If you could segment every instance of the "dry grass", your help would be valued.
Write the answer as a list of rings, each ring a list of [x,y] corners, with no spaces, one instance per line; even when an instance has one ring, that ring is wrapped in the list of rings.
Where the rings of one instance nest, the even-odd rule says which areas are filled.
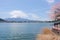
[[[57,35],[47,28],[44,29],[42,34],[38,34],[37,36],[37,40],[59,40]],[[60,37],[59,36],[59,38],[60,38]]]
[[[48,28],[44,28],[46,29],[43,29],[43,33],[41,34],[48,34],[55,35],[55,33],[54,33],[50,30]]]

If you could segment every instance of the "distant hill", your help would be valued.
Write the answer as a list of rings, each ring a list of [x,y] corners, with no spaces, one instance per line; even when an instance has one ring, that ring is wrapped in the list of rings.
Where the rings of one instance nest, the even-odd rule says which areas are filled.
[[[52,23],[53,22],[54,23],[56,21],[44,21],[32,20],[21,18],[6,18],[3,20],[2,21],[6,20],[6,22],[8,22],[15,23],[13,22],[17,23],[15,22],[20,23]]]
[[[5,20],[0,18],[0,22],[5,22]]]
[[[20,18],[7,18],[4,20],[11,21],[30,21],[28,19]]]

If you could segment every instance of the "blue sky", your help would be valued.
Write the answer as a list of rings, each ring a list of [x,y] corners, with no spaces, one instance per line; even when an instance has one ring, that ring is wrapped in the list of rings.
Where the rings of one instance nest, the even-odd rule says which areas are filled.
[[[17,18],[18,17],[27,19],[36,20],[51,20],[49,16],[48,10],[49,11],[53,5],[60,1],[60,0],[0,0],[0,18],[13,18],[13,17]]]

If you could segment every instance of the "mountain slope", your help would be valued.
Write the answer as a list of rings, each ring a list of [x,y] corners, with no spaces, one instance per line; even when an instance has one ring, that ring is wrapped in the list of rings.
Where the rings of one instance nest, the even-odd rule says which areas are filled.
[[[4,20],[11,21],[30,21],[28,19],[18,18],[7,18]]]
[[[0,18],[0,22],[4,22],[5,20]]]

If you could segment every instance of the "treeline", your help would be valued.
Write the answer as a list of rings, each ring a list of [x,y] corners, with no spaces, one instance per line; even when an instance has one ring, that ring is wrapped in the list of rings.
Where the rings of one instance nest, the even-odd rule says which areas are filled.
[[[0,22],[11,23],[51,23],[60,22],[60,21],[32,21],[34,20],[30,21],[31,20],[27,21],[8,21],[0,18]]]

